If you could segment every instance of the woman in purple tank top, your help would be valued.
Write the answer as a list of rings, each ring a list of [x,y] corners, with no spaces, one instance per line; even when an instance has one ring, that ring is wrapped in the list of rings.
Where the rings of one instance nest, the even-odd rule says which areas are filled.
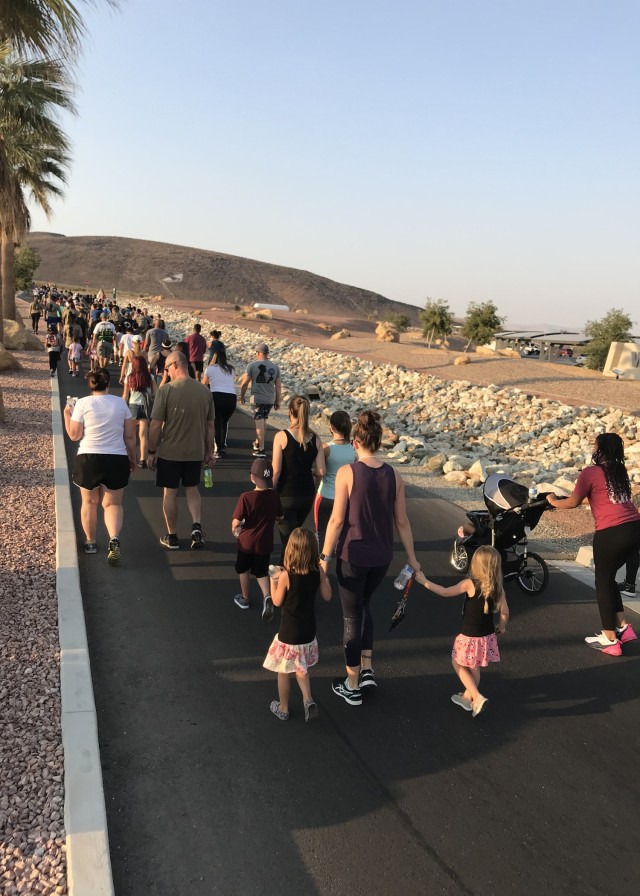
[[[337,557],[337,575],[344,622],[344,644],[347,678],[333,680],[333,691],[350,705],[362,705],[361,688],[376,686],[372,665],[373,623],[370,607],[371,598],[383,580],[393,557],[394,523],[407,556],[407,561],[413,569],[420,570],[420,565],[415,556],[412,532],[406,511],[404,483],[392,467],[375,457],[383,438],[379,414],[366,410],[359,415],[353,433],[353,444],[359,460],[339,468],[336,476],[333,512],[329,521],[320,560],[325,570],[335,549]]]

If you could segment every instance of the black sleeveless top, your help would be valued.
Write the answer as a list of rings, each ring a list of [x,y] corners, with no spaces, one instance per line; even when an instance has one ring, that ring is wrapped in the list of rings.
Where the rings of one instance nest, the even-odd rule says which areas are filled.
[[[308,644],[313,641],[316,636],[315,599],[320,583],[320,571],[314,571],[301,575],[289,571],[289,588],[281,608],[281,614],[278,638],[282,643],[294,645]]]
[[[287,442],[283,450],[282,467],[277,486],[277,490],[281,497],[313,497],[316,491],[312,471],[313,465],[318,452],[315,435],[312,435],[310,440],[302,447],[289,431],[285,430]]]
[[[469,637],[484,637],[495,633],[495,626],[493,610],[493,601],[489,599],[489,611],[486,615],[484,612],[484,599],[477,585],[475,587],[475,593],[473,597],[465,596],[463,607],[462,635]]]

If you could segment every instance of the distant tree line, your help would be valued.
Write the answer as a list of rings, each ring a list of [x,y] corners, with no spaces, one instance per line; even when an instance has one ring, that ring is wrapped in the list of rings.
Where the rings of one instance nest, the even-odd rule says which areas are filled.
[[[585,335],[591,339],[584,351],[587,357],[587,367],[603,371],[610,347],[613,342],[628,342],[631,338],[632,319],[621,309],[613,308],[601,320],[588,321],[585,327]],[[472,342],[478,345],[486,345],[492,341],[496,333],[504,327],[505,317],[499,315],[497,306],[491,300],[483,303],[470,302],[467,308],[466,316],[460,332],[467,341],[465,351]],[[422,325],[422,336],[430,342],[445,339],[453,332],[454,316],[447,301],[427,299],[425,307],[419,314]],[[401,329],[407,329],[410,324],[409,317],[401,314],[390,314],[386,319]]]

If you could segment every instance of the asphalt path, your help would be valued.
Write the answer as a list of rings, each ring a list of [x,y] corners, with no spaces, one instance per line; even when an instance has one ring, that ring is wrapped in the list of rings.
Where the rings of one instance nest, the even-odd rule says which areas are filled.
[[[626,894],[637,892],[636,833],[640,809],[637,757],[640,746],[639,641],[626,647],[620,660],[587,649],[582,638],[599,628],[593,591],[553,569],[548,590],[540,598],[528,598],[511,583],[507,590],[513,619],[500,643],[502,662],[483,675],[482,689],[491,702],[476,720],[449,700],[459,687],[450,665],[451,643],[460,626],[460,599],[440,599],[415,585],[404,622],[390,634],[389,621],[397,600],[391,576],[404,562],[399,545],[391,572],[375,598],[377,688],[366,691],[362,707],[350,707],[331,692],[331,679],[343,671],[340,607],[335,583],[332,603],[317,602],[320,661],[311,678],[319,720],[306,725],[294,682],[291,719],[281,723],[268,710],[277,695],[275,677],[261,665],[278,623],[262,622],[256,585],[252,610],[243,613],[232,602],[238,587],[230,519],[237,495],[249,486],[251,419],[239,410],[232,420],[228,456],[214,470],[214,488],[202,492],[206,550],[189,550],[189,518],[182,498],[179,525],[181,551],[167,552],[158,542],[165,530],[159,490],[150,471],[136,472],[126,493],[121,567],[106,564],[106,531],[99,529],[100,553],[79,558],[98,719],[113,872],[117,896],[198,896],[277,893],[281,896],[385,896],[391,894]],[[409,489],[409,513],[422,566],[443,585],[456,581],[447,555],[462,512],[448,503]],[[60,394],[85,394],[84,383],[61,374]],[[78,489],[71,487],[80,542]]]

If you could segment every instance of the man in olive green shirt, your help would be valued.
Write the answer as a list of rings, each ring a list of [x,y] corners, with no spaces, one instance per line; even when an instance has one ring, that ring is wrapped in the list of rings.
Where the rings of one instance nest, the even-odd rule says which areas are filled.
[[[172,379],[158,390],[153,407],[149,432],[149,467],[156,470],[156,485],[164,489],[163,510],[168,532],[159,540],[168,550],[178,550],[180,546],[177,534],[178,490],[182,482],[192,522],[191,549],[201,549],[204,545],[201,523],[201,496],[198,488],[203,464],[210,466],[215,462],[213,454],[214,436],[214,409],[211,393],[207,387],[189,377],[187,359],[181,352],[175,351],[166,358],[165,369]]]

